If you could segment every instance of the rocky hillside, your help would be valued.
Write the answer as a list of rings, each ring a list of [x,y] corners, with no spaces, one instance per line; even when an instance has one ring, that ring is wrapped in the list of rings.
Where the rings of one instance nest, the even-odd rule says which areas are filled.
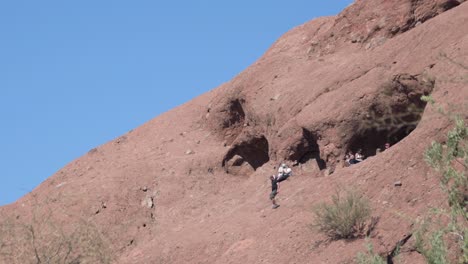
[[[92,226],[93,233],[109,244],[114,263],[353,263],[357,253],[365,251],[368,243],[373,244],[375,251],[393,263],[392,254],[397,246],[402,248],[396,263],[425,263],[423,256],[411,247],[412,239],[402,241],[413,233],[416,220],[423,218],[432,207],[447,208],[447,202],[439,186],[439,175],[427,166],[422,154],[433,139],[441,141],[453,123],[419,98],[430,93],[438,105],[453,109],[468,119],[468,2],[451,0],[358,0],[337,16],[320,18],[294,28],[282,37],[254,64],[229,82],[175,109],[166,113],[73,161],[16,203],[1,208],[3,223],[53,221],[53,229],[67,233],[81,225]],[[326,201],[339,189],[345,187],[356,189],[369,199],[376,224],[368,239],[332,240],[311,226],[314,220],[313,206]],[[293,167],[294,177],[282,184],[278,200],[280,208],[272,210],[268,196],[271,189],[268,178],[283,160]],[[348,167],[343,166],[343,155],[359,148],[367,158],[362,163]],[[12,232],[9,242],[34,238],[34,232]],[[0,263],[10,263],[25,256],[0,254]],[[379,154],[375,152],[388,142],[392,147]],[[31,261],[37,260],[37,254],[31,254]]]

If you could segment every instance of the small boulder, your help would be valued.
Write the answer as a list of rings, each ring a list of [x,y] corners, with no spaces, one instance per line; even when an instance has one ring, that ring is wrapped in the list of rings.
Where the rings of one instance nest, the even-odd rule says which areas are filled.
[[[154,202],[153,197],[146,197],[146,198],[142,200],[141,204],[143,207],[150,208],[148,209],[154,208]]]
[[[188,149],[185,153],[186,155],[190,155],[196,153],[194,151],[189,149],[189,151]]]

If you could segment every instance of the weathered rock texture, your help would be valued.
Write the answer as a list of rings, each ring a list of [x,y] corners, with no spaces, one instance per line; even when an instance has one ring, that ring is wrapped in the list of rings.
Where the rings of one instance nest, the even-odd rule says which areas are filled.
[[[231,81],[157,118],[111,142],[101,146],[66,166],[16,203],[2,208],[2,212],[22,218],[37,201],[51,201],[42,206],[66,209],[67,213],[91,220],[112,243],[118,263],[350,263],[359,251],[365,251],[365,240],[331,241],[309,226],[313,221],[312,207],[319,202],[327,201],[339,186],[350,186],[361,191],[371,202],[374,216],[380,218],[370,240],[377,252],[387,256],[400,241],[413,231],[412,224],[432,207],[447,206],[439,187],[437,175],[423,162],[422,153],[432,140],[442,140],[451,122],[418,99],[431,93],[438,104],[453,108],[467,118],[468,84],[468,5],[462,1],[434,0],[358,0],[337,16],[320,18],[293,29],[278,40],[257,62]],[[294,166],[295,176],[282,185],[278,198],[281,207],[275,211],[270,209],[268,177],[282,160]],[[343,168],[342,159],[347,151],[361,149],[368,158],[358,165]],[[409,250],[400,254],[403,263],[420,263],[422,256]],[[390,141],[393,147],[375,156],[376,149]],[[62,224],[73,225],[73,221]]]

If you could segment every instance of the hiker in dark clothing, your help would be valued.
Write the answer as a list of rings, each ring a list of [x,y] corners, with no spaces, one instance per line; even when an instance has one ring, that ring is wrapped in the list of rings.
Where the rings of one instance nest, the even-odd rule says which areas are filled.
[[[278,179],[276,175],[271,175],[273,176],[270,176],[272,190],[270,194],[270,199],[272,202],[272,208],[275,209],[279,207],[279,206],[276,202],[275,198],[276,196],[279,192],[279,186]]]

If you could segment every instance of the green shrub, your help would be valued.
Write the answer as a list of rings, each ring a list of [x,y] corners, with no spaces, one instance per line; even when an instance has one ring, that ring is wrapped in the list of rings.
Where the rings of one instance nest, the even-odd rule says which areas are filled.
[[[424,254],[429,264],[443,264],[447,263],[447,248],[444,242],[443,237],[444,232],[440,230],[431,234],[429,241],[430,245],[430,250],[429,250]]]
[[[349,238],[357,237],[362,235],[366,226],[366,221],[370,218],[371,210],[368,201],[353,191],[347,191],[345,196],[343,197],[338,193],[332,196],[332,204],[323,203],[319,204],[314,210],[315,216],[315,225],[323,232],[334,239]]]
[[[442,174],[441,182],[443,190],[448,194],[448,201],[452,211],[451,214],[452,224],[456,224],[457,218],[461,217],[468,220],[468,213],[466,210],[466,198],[468,187],[468,181],[466,173],[468,166],[468,128],[460,117],[455,117],[455,125],[454,129],[448,132],[445,144],[443,144],[436,142],[432,142],[431,147],[425,152],[425,160],[429,165]],[[456,164],[457,164],[464,169],[456,169]]]
[[[373,249],[372,244],[368,244],[366,253],[358,253],[356,260],[357,264],[387,264],[387,261],[386,261],[379,255],[373,252]]]
[[[416,250],[422,254],[425,258],[428,264],[443,264],[447,263],[448,250],[446,245],[444,241],[444,235],[446,232],[443,228],[430,232],[425,227],[421,227],[415,234],[416,238]]]
[[[468,184],[467,174],[468,168],[468,128],[461,116],[448,112],[440,106],[437,111],[447,117],[453,120],[455,125],[453,129],[447,133],[447,138],[443,143],[433,142],[424,154],[425,161],[434,169],[440,173],[442,190],[446,193],[450,212],[442,209],[437,210],[438,218],[442,217],[450,219],[449,225],[432,223],[429,225],[425,222],[415,234],[417,250],[423,254],[429,264],[447,263],[449,254],[449,249],[446,244],[444,239],[451,237],[455,237],[460,250],[456,252],[450,251],[450,256],[456,256],[460,263],[468,263],[468,230],[467,226],[468,214],[467,210]],[[423,98],[422,99],[434,105],[434,101],[431,97]]]

